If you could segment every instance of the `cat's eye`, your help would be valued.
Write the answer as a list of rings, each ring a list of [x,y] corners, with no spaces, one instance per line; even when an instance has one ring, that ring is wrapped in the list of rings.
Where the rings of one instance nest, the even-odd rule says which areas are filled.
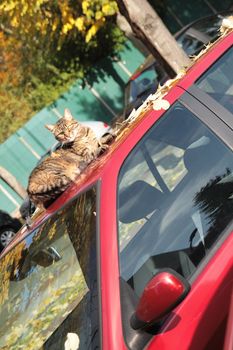
[[[64,134],[63,130],[62,132],[57,133],[56,136],[56,137],[60,136]]]

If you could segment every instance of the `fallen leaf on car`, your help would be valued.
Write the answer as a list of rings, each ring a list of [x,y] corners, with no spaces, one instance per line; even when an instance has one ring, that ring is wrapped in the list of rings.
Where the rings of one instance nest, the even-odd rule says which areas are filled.
[[[163,99],[157,99],[159,100],[155,100],[153,103],[153,109],[158,111],[159,110],[163,109],[165,110],[169,109],[170,105],[170,104],[167,100]]]

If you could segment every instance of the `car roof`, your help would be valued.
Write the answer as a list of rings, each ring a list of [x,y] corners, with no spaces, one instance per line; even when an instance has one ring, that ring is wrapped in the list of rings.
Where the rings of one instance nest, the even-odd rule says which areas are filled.
[[[182,74],[174,79],[170,80],[153,95],[153,99],[151,101],[149,96],[147,100],[139,107],[137,111],[133,113],[118,127],[116,139],[112,143],[107,151],[106,151],[90,164],[88,166],[78,177],[76,181],[72,184],[53,202],[49,208],[43,211],[36,211],[32,218],[33,223],[29,230],[24,226],[3,252],[1,256],[5,255],[15,244],[15,242],[19,241],[26,235],[43,222],[76,196],[98,181],[108,167],[114,157],[114,153],[118,150],[132,132],[142,123],[151,116],[151,113],[158,113],[153,110],[152,105],[156,97],[161,100],[165,96],[169,99],[170,94],[174,103],[186,90],[181,91],[178,95],[174,88],[184,85],[186,88],[193,83],[193,79],[189,81],[184,71]],[[207,53],[211,50],[219,53],[218,47],[214,42],[204,54],[199,54],[199,60],[187,70],[187,74],[192,76],[196,74],[196,79],[200,74],[197,69],[203,59],[205,59]],[[233,44],[233,31],[225,37],[217,39],[217,44],[221,41],[220,46],[224,46],[224,41]],[[157,114],[161,115],[166,111],[162,110]]]

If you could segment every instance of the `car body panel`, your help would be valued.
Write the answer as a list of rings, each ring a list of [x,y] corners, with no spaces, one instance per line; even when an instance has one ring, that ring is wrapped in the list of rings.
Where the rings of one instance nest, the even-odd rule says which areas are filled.
[[[171,316],[164,325],[160,333],[155,336],[148,347],[148,350],[157,349],[169,349],[171,343],[174,349],[187,350],[205,349],[208,345],[209,349],[220,350],[219,344],[208,338],[208,334],[212,335],[217,332],[216,323],[221,327],[221,322],[224,322],[224,316],[227,312],[231,294],[231,288],[233,281],[233,259],[232,255],[233,233],[232,231],[221,246],[195,281],[193,282],[191,290],[184,303],[181,303],[173,312]],[[185,323],[181,321],[185,319]],[[176,336],[180,333],[180,337]]]
[[[229,312],[227,322],[227,326],[225,339],[224,344],[224,350],[232,350],[233,348],[233,326],[232,328],[233,322],[233,287],[232,289],[231,298]]]

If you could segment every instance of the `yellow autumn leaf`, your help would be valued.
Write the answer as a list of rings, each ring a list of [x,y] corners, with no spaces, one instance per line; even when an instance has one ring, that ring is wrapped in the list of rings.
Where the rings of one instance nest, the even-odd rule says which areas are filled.
[[[19,22],[17,17],[16,16],[12,18],[11,23],[12,27],[18,27],[19,26]]]
[[[109,4],[105,4],[102,6],[102,10],[105,15],[107,15],[111,12],[111,8]]]
[[[95,15],[96,20],[98,20],[102,18],[103,17],[103,13],[101,11],[97,11]]]
[[[14,8],[15,10],[16,4],[17,3],[11,2],[7,3],[5,2],[1,4],[0,5],[0,10],[3,10],[7,12],[12,11]]]
[[[68,22],[73,26],[74,26],[75,22],[74,18],[72,17],[74,16],[69,16]]]
[[[83,1],[82,3],[82,7],[83,13],[87,13],[85,12],[87,11],[89,6],[90,6],[90,2],[88,1]]]
[[[87,43],[88,43],[97,32],[103,25],[105,21],[105,18],[101,18],[100,20],[93,24],[89,30],[88,31],[85,39]]]
[[[85,28],[84,21],[85,21],[84,17],[78,17],[75,21],[75,25],[79,31],[83,31]]]

